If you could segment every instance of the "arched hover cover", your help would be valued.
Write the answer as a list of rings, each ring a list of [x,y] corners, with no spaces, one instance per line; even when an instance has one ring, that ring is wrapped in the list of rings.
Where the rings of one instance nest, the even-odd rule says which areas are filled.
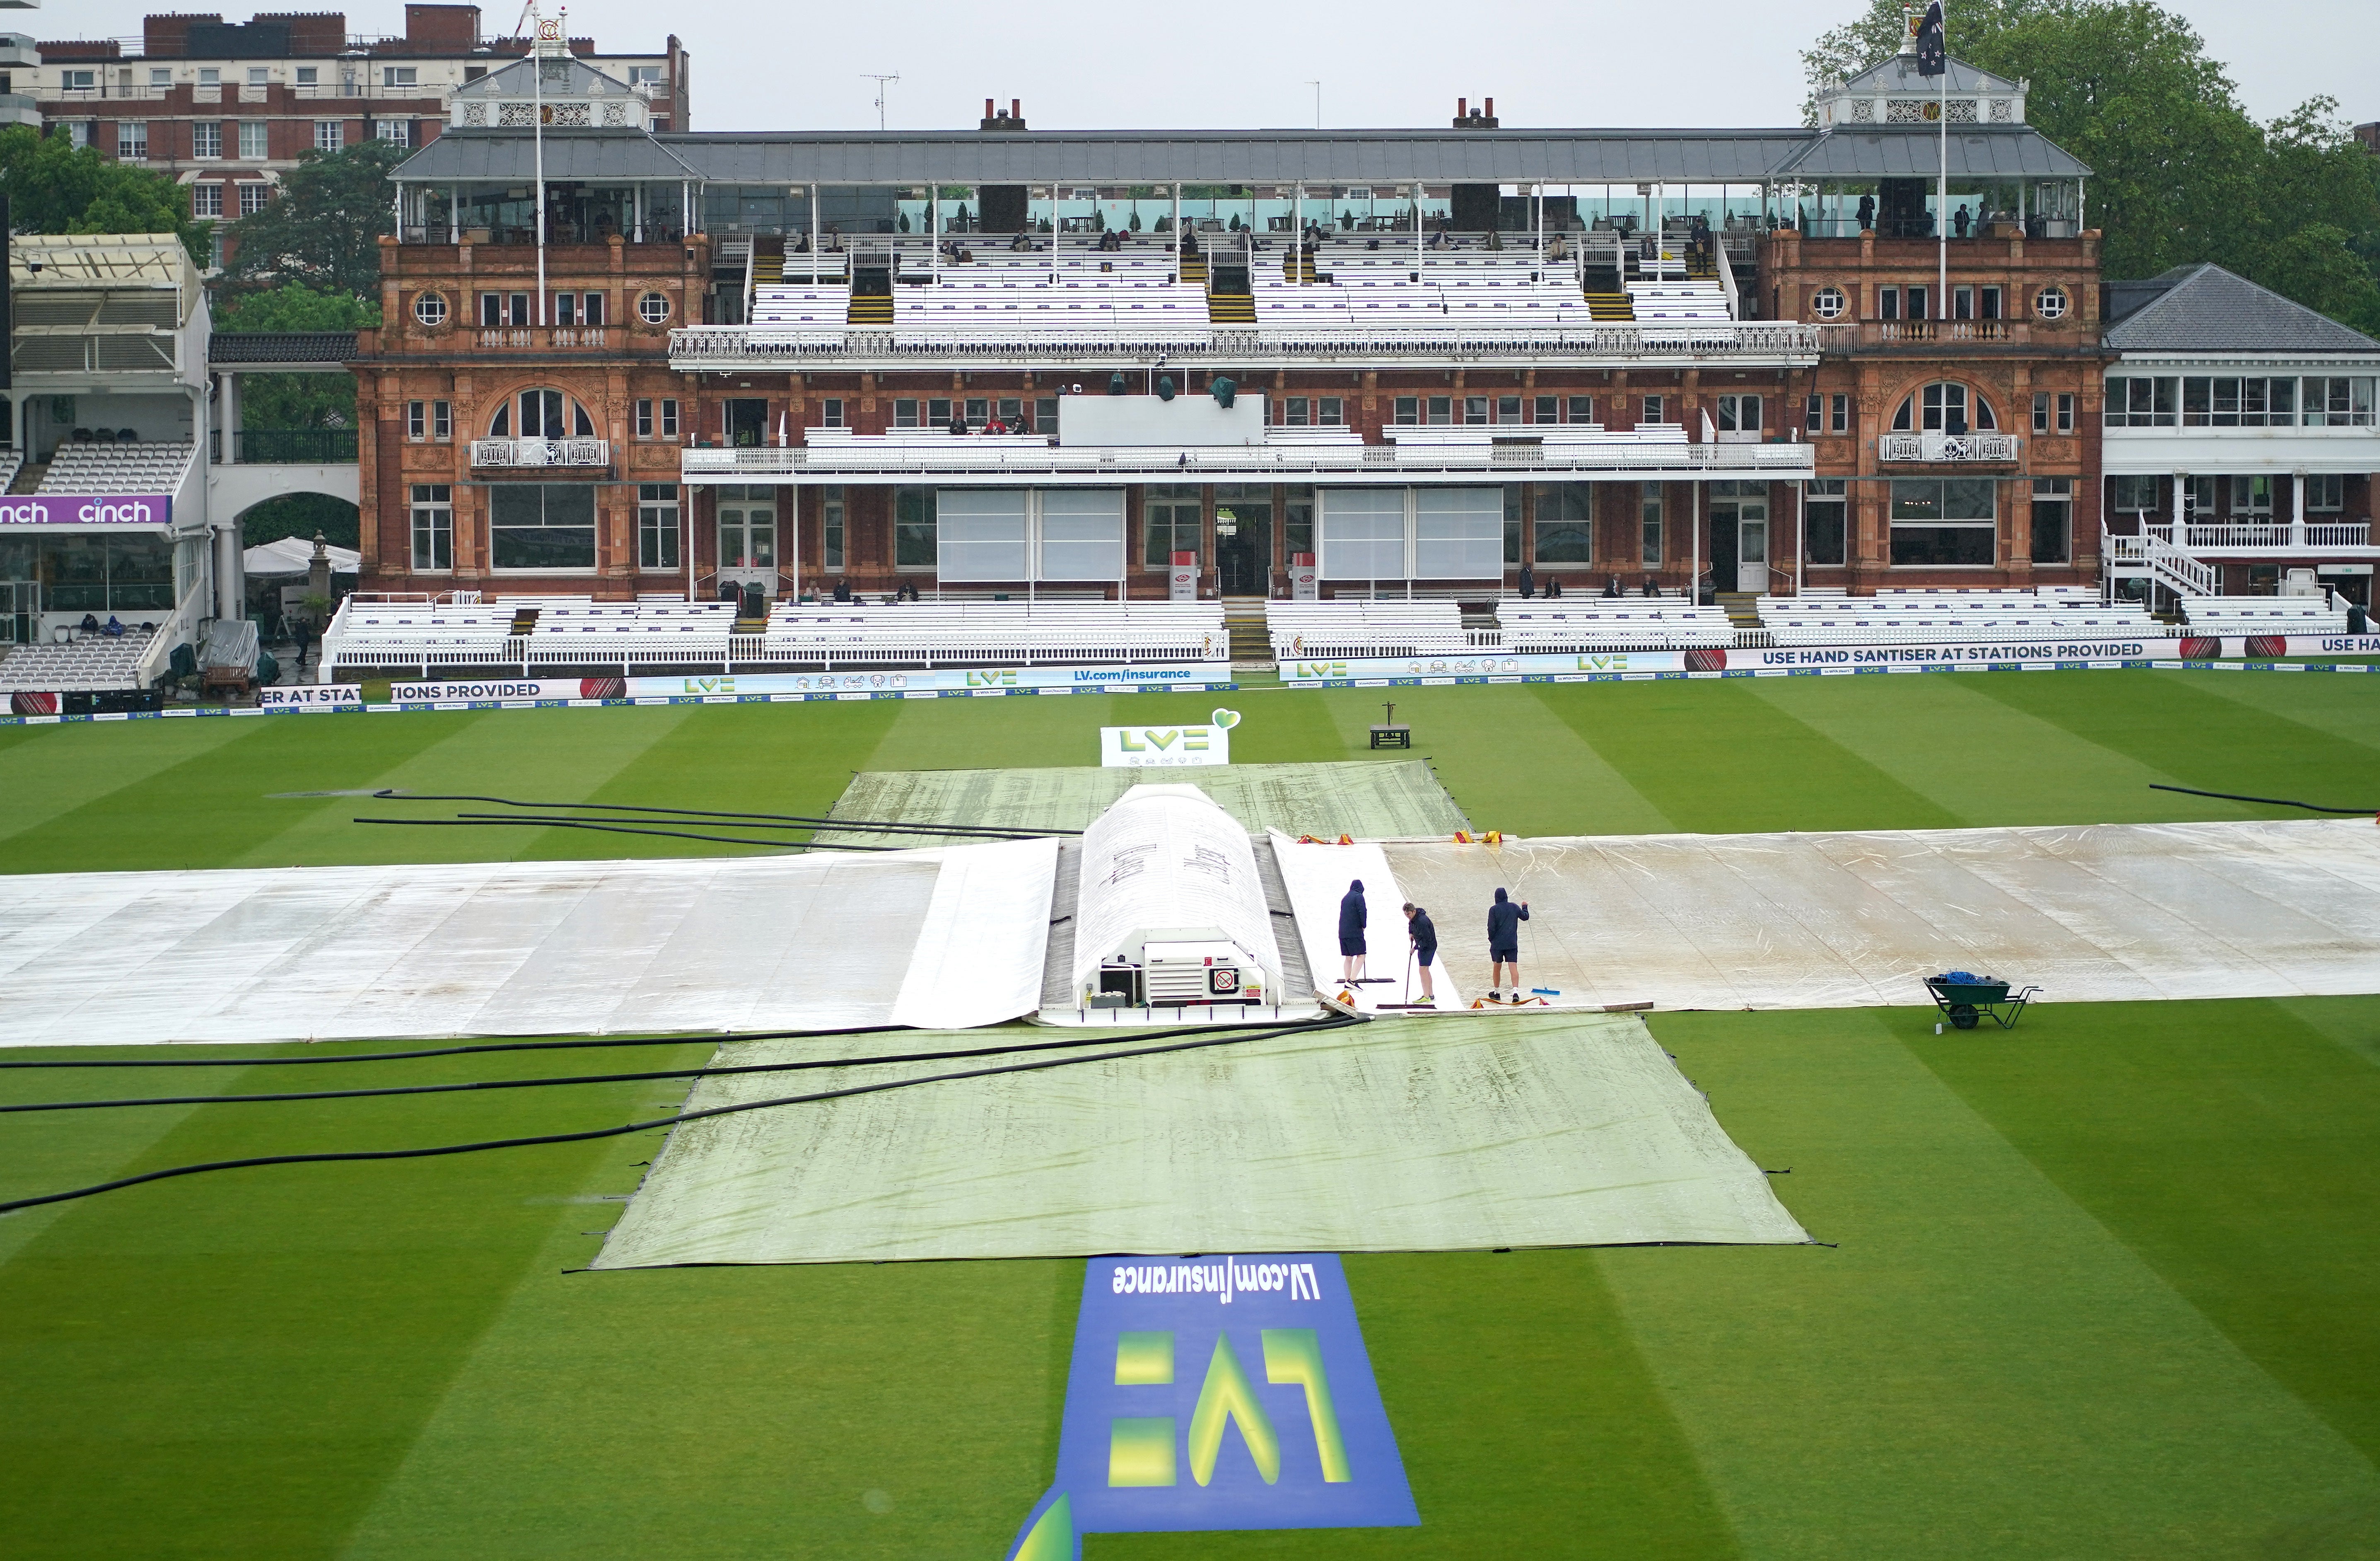
[[[1148,943],[1227,942],[1263,973],[1263,989],[1274,1002],[1281,991],[1282,963],[1247,832],[1201,789],[1189,785],[1139,785],[1111,805],[1083,835],[1072,981],[1077,993],[1095,986],[1101,961],[1114,958],[1143,965]]]

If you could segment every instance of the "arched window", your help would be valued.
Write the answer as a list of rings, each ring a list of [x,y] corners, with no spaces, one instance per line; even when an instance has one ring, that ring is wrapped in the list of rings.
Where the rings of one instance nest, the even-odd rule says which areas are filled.
[[[597,426],[586,409],[577,401],[552,388],[528,389],[498,405],[490,422],[491,437],[512,437],[516,425],[519,437],[555,439],[568,437],[595,438]]]
[[[1991,405],[1979,395],[1972,394],[1967,386],[1956,382],[1935,382],[1903,398],[1890,426],[1895,432],[1953,432],[1997,431],[1998,424]]]

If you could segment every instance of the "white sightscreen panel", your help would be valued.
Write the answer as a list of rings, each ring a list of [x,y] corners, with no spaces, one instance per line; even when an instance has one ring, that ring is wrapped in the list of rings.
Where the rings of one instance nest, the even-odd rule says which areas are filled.
[[[1502,490],[1492,488],[1422,489],[1416,493],[1416,577],[1426,579],[1500,579],[1504,569],[1504,512]]]
[[[1038,579],[1049,580],[1114,580],[1124,572],[1124,495],[1121,489],[1043,490],[1039,495],[1041,520]]]
[[[1020,581],[1029,577],[1026,490],[963,489],[938,492],[938,571],[943,581]]]
[[[1319,491],[1320,578],[1338,579],[1405,579],[1405,490],[1398,488],[1325,489]]]

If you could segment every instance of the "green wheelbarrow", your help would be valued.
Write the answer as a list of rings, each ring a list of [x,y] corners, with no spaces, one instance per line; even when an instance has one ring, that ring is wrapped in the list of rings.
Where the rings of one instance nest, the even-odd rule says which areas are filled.
[[[1953,971],[1923,980],[1951,1028],[1961,1031],[1975,1030],[1981,1018],[1987,1015],[2004,1030],[2012,1029],[2026,1004],[2042,990],[2035,984],[2012,993],[2008,982],[1961,971]]]

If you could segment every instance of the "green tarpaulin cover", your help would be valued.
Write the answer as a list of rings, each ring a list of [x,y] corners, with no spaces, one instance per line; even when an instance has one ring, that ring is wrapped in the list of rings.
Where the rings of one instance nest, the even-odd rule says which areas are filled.
[[[1245,1251],[1448,1250],[1657,1242],[1779,1243],[1808,1238],[1643,1025],[1633,1017],[1536,1012],[1392,1019],[1210,1049],[946,1083],[714,1118],[679,1128],[597,1260],[596,1267]],[[975,1061],[708,1079],[689,1103],[696,1108],[834,1088],[897,1074],[985,1066]],[[880,1035],[734,1044],[722,1056],[738,1063],[892,1051]],[[910,1034],[897,1050],[939,1050],[931,1034]],[[953,1045],[984,1045],[998,1032],[973,1031]]]

